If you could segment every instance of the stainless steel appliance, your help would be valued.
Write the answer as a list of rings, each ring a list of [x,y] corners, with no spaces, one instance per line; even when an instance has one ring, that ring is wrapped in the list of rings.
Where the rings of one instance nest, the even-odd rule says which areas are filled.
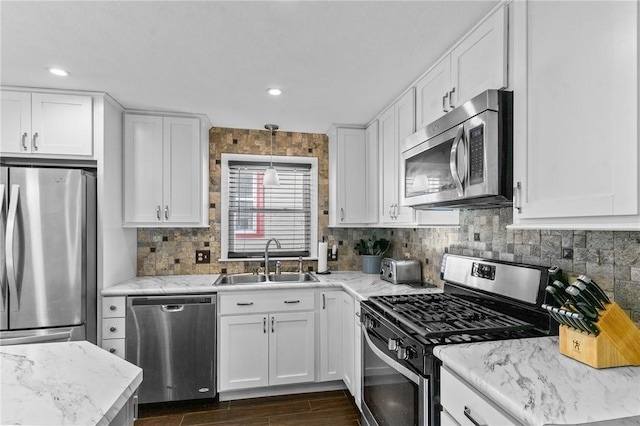
[[[513,166],[512,143],[512,92],[493,90],[488,90],[451,111],[406,139],[403,143],[401,178],[402,205],[418,209],[443,208],[479,208],[512,205],[513,183],[512,170]]]
[[[418,284],[422,283],[421,264],[416,260],[399,260],[391,258],[384,258],[381,262],[380,278],[394,284]]]
[[[380,426],[440,425],[440,361],[432,354],[435,345],[553,335],[559,330],[542,306],[545,302],[548,268],[454,255],[445,255],[441,274],[445,282],[443,293],[393,296],[374,296],[360,303],[363,339],[362,406],[364,424]]]
[[[144,379],[139,389],[139,403],[148,403],[206,398],[214,398],[216,394],[215,356],[216,352],[216,295],[127,297],[126,332],[126,359],[142,368]]]
[[[62,340],[87,340],[96,343],[96,178],[93,172],[81,169],[11,166],[2,166],[0,172],[0,345]]]

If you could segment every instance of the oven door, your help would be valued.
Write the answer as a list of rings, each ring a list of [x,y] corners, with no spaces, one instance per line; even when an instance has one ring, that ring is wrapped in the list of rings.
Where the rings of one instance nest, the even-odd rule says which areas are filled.
[[[420,426],[428,424],[428,380],[418,375],[404,366],[389,354],[386,341],[384,341],[374,333],[369,333],[364,326],[362,330],[363,336],[362,408],[365,424],[372,426]]]

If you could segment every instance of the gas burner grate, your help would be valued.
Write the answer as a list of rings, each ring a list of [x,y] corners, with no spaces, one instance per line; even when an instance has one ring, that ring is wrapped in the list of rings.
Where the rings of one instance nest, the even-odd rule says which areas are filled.
[[[376,296],[369,298],[370,302],[381,310],[385,316],[399,322],[421,336],[427,338],[447,337],[456,334],[476,335],[483,334],[494,334],[498,333],[532,329],[534,325],[501,313],[450,294],[440,293],[430,294],[391,296]]]

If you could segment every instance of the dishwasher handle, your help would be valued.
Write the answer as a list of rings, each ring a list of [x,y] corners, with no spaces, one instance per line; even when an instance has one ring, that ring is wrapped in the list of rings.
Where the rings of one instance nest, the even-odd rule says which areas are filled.
[[[179,312],[183,311],[185,306],[183,305],[169,304],[171,305],[161,305],[161,308],[163,312],[173,313],[175,312]]]

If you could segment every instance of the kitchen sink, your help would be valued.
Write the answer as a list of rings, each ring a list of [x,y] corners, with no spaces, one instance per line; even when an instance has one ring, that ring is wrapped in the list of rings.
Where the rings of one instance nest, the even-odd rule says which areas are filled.
[[[271,283],[294,283],[317,282],[319,279],[310,273],[297,273],[270,274],[268,278],[263,275],[245,273],[237,274],[222,274],[212,285],[235,285],[248,284]]]
[[[299,273],[291,273],[273,274],[269,275],[269,282],[276,282],[274,283],[283,282],[301,282],[299,283],[308,282],[318,282],[318,278],[310,273]]]
[[[250,274],[221,274],[218,278],[214,283],[214,285],[226,285],[253,284],[262,283],[266,281],[266,277],[264,275]]]

